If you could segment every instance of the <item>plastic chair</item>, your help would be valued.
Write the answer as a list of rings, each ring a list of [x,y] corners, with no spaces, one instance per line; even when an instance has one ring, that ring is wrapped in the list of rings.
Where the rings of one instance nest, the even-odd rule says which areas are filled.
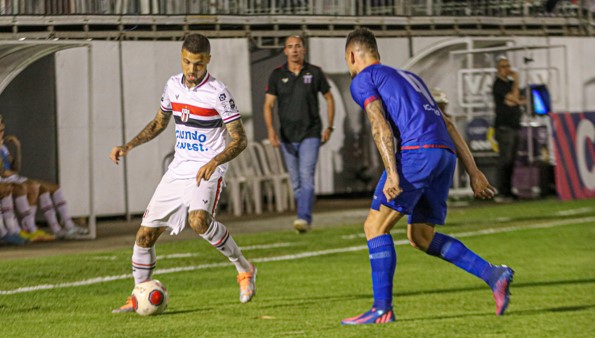
[[[295,202],[293,189],[290,176],[286,168],[279,148],[273,147],[269,141],[266,139],[262,141],[262,149],[266,158],[266,162],[270,171],[269,175],[273,177],[274,182],[276,209],[279,213],[288,209],[295,210]]]
[[[230,162],[228,166],[228,170],[225,177],[226,188],[225,191],[228,197],[231,212],[236,216],[241,216],[245,211],[251,214],[252,210],[250,197],[251,191],[248,178],[243,170],[246,159],[245,160],[246,155],[242,153],[235,159]]]

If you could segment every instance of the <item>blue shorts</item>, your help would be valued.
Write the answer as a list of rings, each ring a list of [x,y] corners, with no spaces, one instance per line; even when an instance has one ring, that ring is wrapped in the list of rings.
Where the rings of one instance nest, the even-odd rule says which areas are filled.
[[[397,198],[389,202],[383,192],[386,179],[386,172],[384,172],[377,185],[375,190],[371,208],[378,211],[382,204],[403,214],[409,215],[408,220],[409,224],[417,223],[444,224],[447,212],[446,203],[456,164],[456,155],[446,149],[420,149],[403,151],[397,154],[397,166],[399,173],[402,192]]]

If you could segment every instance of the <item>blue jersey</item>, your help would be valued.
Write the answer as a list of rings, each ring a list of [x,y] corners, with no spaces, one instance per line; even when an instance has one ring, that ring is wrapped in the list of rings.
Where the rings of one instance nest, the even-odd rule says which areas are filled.
[[[448,133],[445,123],[437,105],[423,81],[416,75],[407,71],[379,64],[375,64],[365,68],[353,79],[350,89],[354,101],[364,109],[367,104],[376,100],[381,100],[386,114],[386,118],[392,128],[394,136],[397,140],[397,150],[432,148],[445,148],[455,152],[454,144]]]
[[[0,155],[2,162],[2,166],[4,170],[12,170],[12,165],[10,159],[10,154],[8,148],[4,145],[3,144],[0,148]]]

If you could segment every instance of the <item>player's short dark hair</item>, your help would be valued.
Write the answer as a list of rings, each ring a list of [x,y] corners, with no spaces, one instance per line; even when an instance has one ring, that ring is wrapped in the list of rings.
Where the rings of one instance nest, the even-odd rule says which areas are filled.
[[[365,28],[358,28],[349,33],[346,40],[345,49],[346,49],[352,44],[358,44],[367,49],[371,53],[378,57],[379,57],[378,47],[374,33],[368,29],[364,27]]]
[[[284,46],[286,46],[288,38],[295,38],[300,39],[301,42],[303,47],[305,47],[305,40],[303,36],[299,34],[295,33],[290,35],[285,38]]]
[[[183,43],[182,48],[187,50],[189,52],[195,54],[201,53],[205,53],[210,54],[210,43],[207,37],[201,34],[191,34],[186,37]]]

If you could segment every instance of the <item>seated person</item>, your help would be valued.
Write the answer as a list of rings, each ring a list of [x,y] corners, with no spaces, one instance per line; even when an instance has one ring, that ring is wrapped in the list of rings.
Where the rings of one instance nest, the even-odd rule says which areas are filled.
[[[20,168],[20,154],[17,150],[17,156],[13,157],[5,143],[12,142],[18,150],[21,144],[15,136],[4,136],[5,126],[2,116],[0,114],[0,156],[3,163],[0,176],[0,182],[16,185],[24,185],[27,189],[29,198],[27,202],[31,205],[29,211],[22,199],[16,198],[15,203],[20,214],[23,219],[23,225],[29,233],[33,233],[37,231],[34,218],[37,210],[37,201],[39,201],[39,206],[44,217],[56,237],[61,238],[73,238],[80,235],[85,235],[89,233],[87,229],[77,226],[73,221],[69,214],[66,201],[59,185],[41,180],[33,180],[19,175],[18,171]],[[63,228],[58,221],[56,211],[57,210],[60,216],[63,226]]]
[[[0,183],[0,199],[2,206],[0,210],[0,244],[17,245],[22,245],[28,242],[28,239],[20,235],[21,229],[14,214],[14,210],[9,210],[8,207],[10,204],[11,209],[13,204],[12,199],[12,192],[13,188],[11,184],[4,183]],[[6,206],[7,210],[5,212],[4,210]],[[8,199],[8,203],[4,202]]]

